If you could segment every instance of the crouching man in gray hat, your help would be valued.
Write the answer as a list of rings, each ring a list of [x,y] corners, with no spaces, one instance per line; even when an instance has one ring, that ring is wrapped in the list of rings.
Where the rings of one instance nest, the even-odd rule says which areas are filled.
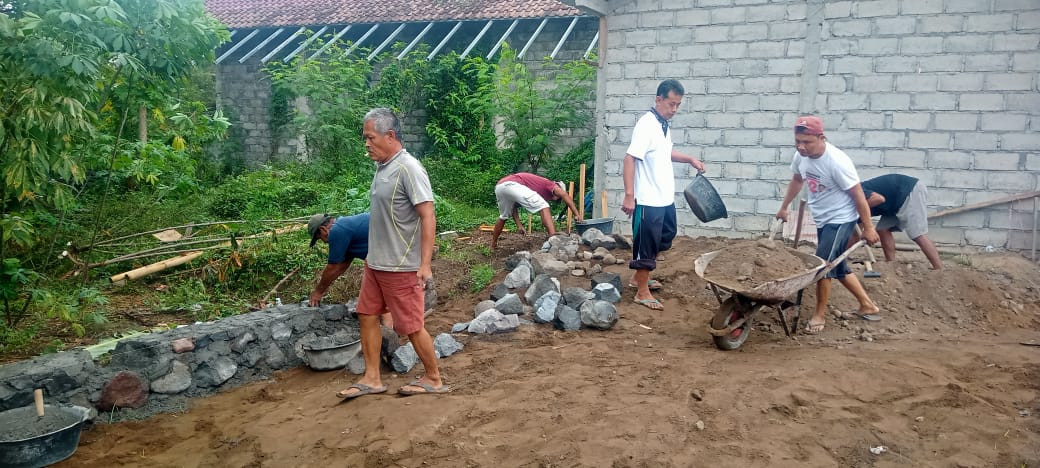
[[[321,300],[333,282],[348,270],[354,259],[366,259],[368,252],[369,212],[356,215],[335,218],[327,214],[317,214],[311,217],[308,223],[308,231],[311,237],[310,247],[314,247],[319,239],[329,245],[328,261],[322,272],[318,282],[309,296],[309,306],[319,306]]]

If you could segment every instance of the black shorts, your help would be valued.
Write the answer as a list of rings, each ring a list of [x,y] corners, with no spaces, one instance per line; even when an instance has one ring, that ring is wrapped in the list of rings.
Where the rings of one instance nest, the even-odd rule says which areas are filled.
[[[817,256],[829,262],[841,255],[847,248],[849,241],[858,222],[854,221],[841,224],[827,224],[821,227],[817,227],[817,232],[818,246],[816,252]],[[840,279],[852,272],[844,260],[830,271],[826,276],[828,278],[835,278]]]
[[[629,269],[644,270],[654,270],[656,266],[656,258],[658,253],[669,249],[677,233],[676,211],[674,205],[659,207],[636,205],[633,215],[633,259],[629,265]]]

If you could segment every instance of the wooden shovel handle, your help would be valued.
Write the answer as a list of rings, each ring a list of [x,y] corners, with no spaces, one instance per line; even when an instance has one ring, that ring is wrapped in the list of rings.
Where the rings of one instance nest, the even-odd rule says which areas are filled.
[[[800,241],[806,205],[806,199],[801,199],[799,203],[799,209],[797,217],[797,222],[795,230],[794,244],[794,248],[797,249]]]
[[[874,254],[870,245],[866,244],[865,239],[863,239],[863,235],[861,230],[858,224],[855,228],[856,233],[860,238],[860,239],[864,241],[864,245],[868,253],[871,263],[877,263]]]
[[[34,399],[36,411],[38,417],[44,417],[44,412],[43,389],[34,389]]]

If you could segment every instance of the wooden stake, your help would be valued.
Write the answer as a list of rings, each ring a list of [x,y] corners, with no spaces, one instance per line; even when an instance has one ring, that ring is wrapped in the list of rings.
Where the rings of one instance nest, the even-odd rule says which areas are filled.
[[[586,167],[585,163],[580,165],[579,184],[579,192],[578,209],[580,218],[584,219],[584,210],[585,188],[585,181]]]
[[[797,249],[800,240],[805,209],[806,207],[806,199],[801,199],[799,203],[799,212],[797,216],[797,222],[795,230],[794,244],[794,248]]]
[[[605,191],[602,191],[601,200],[601,209],[603,219],[608,217],[607,200],[607,191],[603,190]]]
[[[44,412],[43,389],[34,389],[34,399],[36,411],[38,417],[44,417]]]
[[[1034,220],[1032,234],[1031,256],[1033,261],[1036,262],[1037,258],[1036,254],[1037,232],[1037,228],[1038,224],[1037,219],[1038,208],[1037,201],[1037,197],[1033,197],[1033,210]]]
[[[533,215],[532,213],[528,213],[527,231],[529,234],[532,233],[532,223]]]
[[[567,231],[570,235],[572,228],[573,214],[568,208],[567,213]],[[569,184],[568,195],[572,201],[574,197],[574,182],[570,180]]]

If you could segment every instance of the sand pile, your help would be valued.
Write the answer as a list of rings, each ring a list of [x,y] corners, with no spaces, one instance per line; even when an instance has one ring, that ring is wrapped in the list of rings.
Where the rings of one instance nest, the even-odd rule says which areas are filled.
[[[710,263],[705,271],[705,279],[725,284],[739,284],[750,289],[767,282],[784,278],[800,273],[813,266],[802,258],[794,254],[792,249],[787,248],[780,242],[767,239],[743,240],[730,242]]]

